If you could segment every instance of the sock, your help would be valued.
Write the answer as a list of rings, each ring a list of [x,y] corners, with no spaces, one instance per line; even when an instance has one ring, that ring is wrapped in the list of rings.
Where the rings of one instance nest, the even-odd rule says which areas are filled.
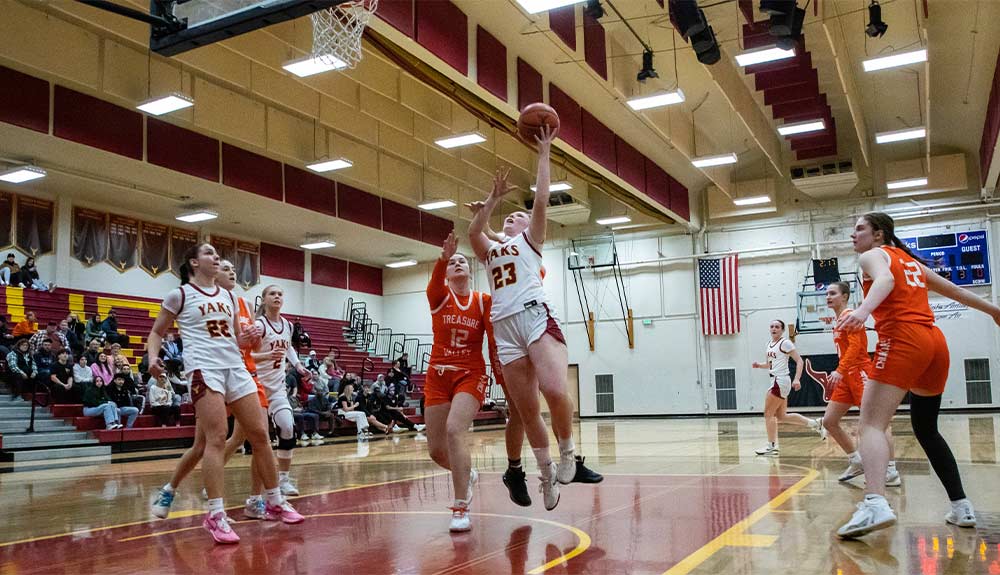
[[[522,463],[520,458],[516,459],[508,459],[509,469],[520,470],[522,467]]]
[[[175,489],[169,482],[165,485],[160,489],[168,493],[172,493],[176,490]]]
[[[224,503],[223,498],[208,499],[208,511],[210,516],[213,516],[219,513],[224,513]]]
[[[463,508],[467,509],[469,505],[468,501],[460,499],[456,499],[455,498],[453,507],[456,508]]]
[[[271,489],[265,489],[264,494],[266,501],[269,505],[275,506],[279,506],[283,503],[283,499],[281,495],[278,487],[275,487]]]
[[[865,500],[870,502],[875,501],[885,501],[885,500],[884,496],[875,494],[866,494],[865,496]]]
[[[560,439],[558,442],[560,454],[572,454],[575,450],[575,445],[572,436],[564,439]]]
[[[278,476],[279,474],[279,482],[282,481],[287,480],[289,476],[289,472],[285,471],[279,471]]]
[[[543,475],[548,472],[551,459],[547,445],[546,447],[534,448],[532,450],[534,454],[539,468]]]
[[[896,466],[896,462],[894,461],[889,461],[888,464],[888,468],[890,469],[894,469]]]
[[[860,461],[861,457],[857,450],[853,452],[848,454],[848,457],[849,461],[853,462]],[[892,461],[889,465],[893,465]]]

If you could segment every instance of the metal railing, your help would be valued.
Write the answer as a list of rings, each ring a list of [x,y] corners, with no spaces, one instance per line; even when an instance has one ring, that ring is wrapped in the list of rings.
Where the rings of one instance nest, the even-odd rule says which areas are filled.
[[[365,373],[368,372],[375,373],[375,368],[374,363],[371,359],[366,357],[362,359],[362,364],[359,376],[362,383],[364,383],[365,379]]]

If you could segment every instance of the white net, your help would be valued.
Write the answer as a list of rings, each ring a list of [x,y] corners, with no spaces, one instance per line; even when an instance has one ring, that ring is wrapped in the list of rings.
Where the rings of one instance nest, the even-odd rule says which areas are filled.
[[[378,0],[356,0],[340,4],[331,9],[321,10],[311,15],[313,27],[313,50],[312,57],[337,68],[354,68],[362,58],[361,37],[372,15],[377,8]]]

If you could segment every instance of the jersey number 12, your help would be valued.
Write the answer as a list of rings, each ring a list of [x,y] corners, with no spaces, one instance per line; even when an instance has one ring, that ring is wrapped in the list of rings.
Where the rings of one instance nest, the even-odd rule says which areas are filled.
[[[466,342],[469,336],[469,332],[467,330],[457,329],[451,329],[451,338],[450,347],[454,349],[462,348],[466,347]]]

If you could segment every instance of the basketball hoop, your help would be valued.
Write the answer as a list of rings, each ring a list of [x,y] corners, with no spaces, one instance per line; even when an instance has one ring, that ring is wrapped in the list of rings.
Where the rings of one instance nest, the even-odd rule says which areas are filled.
[[[347,68],[353,69],[362,58],[361,37],[372,15],[377,10],[378,0],[353,0],[336,5],[332,8],[318,11],[311,15],[313,27],[313,57],[338,69]]]

